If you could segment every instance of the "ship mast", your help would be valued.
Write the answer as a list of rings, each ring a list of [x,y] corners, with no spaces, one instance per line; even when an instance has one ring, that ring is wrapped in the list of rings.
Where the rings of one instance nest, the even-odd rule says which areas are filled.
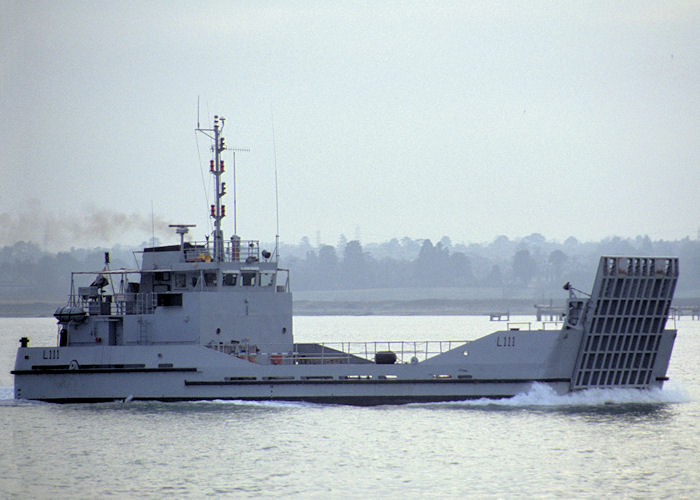
[[[213,254],[213,261],[222,263],[225,259],[223,232],[221,228],[221,221],[226,214],[226,207],[220,202],[226,193],[226,183],[221,181],[221,177],[224,172],[224,162],[222,158],[223,151],[228,150],[233,152],[234,204],[234,233],[237,232],[236,217],[236,196],[235,189],[236,185],[235,178],[235,152],[239,151],[246,152],[251,150],[244,148],[226,148],[224,138],[221,134],[223,130],[226,118],[214,115],[214,124],[212,129],[204,129],[199,127],[199,119],[197,126],[196,131],[202,133],[211,139],[213,143],[211,148],[213,153],[214,159],[210,161],[210,173],[214,175],[216,192],[215,203],[210,206],[210,215],[214,220],[214,228],[213,235],[214,239]],[[236,238],[241,241],[236,234],[232,239]]]
[[[213,141],[212,150],[214,155],[214,159],[210,161],[210,173],[214,176],[216,193],[215,200],[215,204],[210,205],[210,215],[214,220],[214,224],[213,261],[220,262],[224,261],[224,252],[223,233],[221,227],[221,221],[225,215],[225,205],[222,205],[221,201],[226,192],[226,188],[225,183],[221,181],[221,176],[224,172],[224,162],[221,158],[221,153],[226,149],[224,139],[221,135],[225,122],[225,117],[214,116],[214,124],[212,129],[205,129],[197,128],[196,130],[210,137]]]

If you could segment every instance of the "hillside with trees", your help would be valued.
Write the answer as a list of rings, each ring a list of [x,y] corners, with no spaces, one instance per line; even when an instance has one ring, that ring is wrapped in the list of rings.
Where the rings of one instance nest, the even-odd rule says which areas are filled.
[[[281,266],[291,270],[291,285],[298,301],[359,301],[368,302],[386,300],[490,300],[494,307],[511,299],[521,299],[531,302],[563,297],[561,286],[568,281],[583,290],[590,289],[600,255],[679,256],[681,273],[676,298],[694,299],[700,297],[700,240],[687,238],[675,241],[652,240],[647,236],[632,238],[611,237],[598,242],[580,242],[573,236],[562,242],[548,240],[540,234],[535,233],[523,238],[513,239],[501,235],[489,243],[455,244],[446,236],[435,243],[428,239],[394,238],[386,242],[365,244],[341,236],[336,245],[312,245],[306,237],[296,244],[280,244]],[[18,242],[0,248],[0,303],[17,304],[36,302],[57,303],[64,301],[69,291],[70,272],[77,270],[101,270],[104,264],[104,252],[110,251],[112,268],[135,268],[136,262],[132,250],[124,247],[79,249],[50,254],[32,242]]]
[[[544,236],[536,233],[520,239],[510,239],[503,235],[486,244],[452,244],[450,238],[444,237],[435,244],[429,239],[419,240],[407,238],[363,246],[359,240],[346,241],[342,236],[337,246],[323,245],[312,247],[306,237],[298,245],[284,245],[281,249],[283,264],[292,270],[294,289],[299,290],[323,290],[346,289],[462,287],[477,288],[502,289],[504,296],[527,294],[533,298],[559,290],[568,280],[581,289],[590,289],[600,255],[680,256],[681,276],[678,287],[679,295],[700,296],[700,241],[687,238],[679,241],[653,241],[647,236],[626,239],[615,237],[596,242],[580,242],[572,236],[562,243],[547,240]]]

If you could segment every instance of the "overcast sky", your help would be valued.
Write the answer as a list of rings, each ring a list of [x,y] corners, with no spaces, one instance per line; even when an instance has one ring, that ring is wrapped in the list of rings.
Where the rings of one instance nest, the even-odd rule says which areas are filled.
[[[0,153],[0,246],[28,238],[48,248],[140,242],[150,237],[153,210],[157,236],[164,242],[176,242],[166,223],[195,223],[193,234],[199,240],[210,230],[207,207],[211,199],[208,141],[195,137],[198,96],[202,126],[210,126],[214,113],[227,117],[224,133],[228,145],[252,150],[237,154],[238,231],[244,239],[274,240],[275,220],[273,122],[278,166],[281,240],[292,243],[305,236],[335,245],[340,234],[372,243],[402,236],[437,239],[448,234],[454,242],[486,242],[503,233],[512,238],[539,232],[551,239],[593,240],[615,235],[673,239],[698,236],[700,221],[700,2],[463,2],[233,2],[73,2],[0,0]],[[228,168],[225,229],[227,237],[233,232],[232,176]]]

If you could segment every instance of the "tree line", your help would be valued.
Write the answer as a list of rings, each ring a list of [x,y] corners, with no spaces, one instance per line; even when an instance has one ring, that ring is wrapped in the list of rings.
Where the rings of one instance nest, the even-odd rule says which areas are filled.
[[[312,245],[306,237],[296,244],[280,244],[280,265],[291,270],[293,290],[328,290],[450,287],[501,288],[505,291],[514,291],[534,297],[560,290],[563,283],[569,281],[579,289],[590,289],[600,255],[679,256],[681,272],[677,293],[700,298],[700,240],[687,238],[673,241],[652,240],[647,236],[632,238],[611,237],[597,242],[581,242],[572,237],[560,243],[535,233],[523,238],[511,239],[502,235],[487,243],[453,244],[448,236],[434,243],[429,239],[397,238],[381,243],[362,244],[359,240],[348,240],[342,236],[336,245],[320,244]],[[0,248],[0,300],[53,299],[68,296],[70,271],[103,269],[105,251],[111,252],[111,268],[134,268],[136,263],[131,249],[126,247],[79,249],[54,253],[43,251],[36,243],[18,242]]]
[[[567,280],[582,289],[590,289],[601,255],[680,256],[681,275],[677,291],[687,294],[700,296],[700,240],[687,238],[674,241],[652,240],[647,236],[632,238],[611,237],[595,242],[580,242],[572,236],[562,243],[548,240],[538,232],[522,238],[512,239],[501,235],[489,243],[453,244],[447,235],[434,244],[430,239],[395,238],[383,243],[363,245],[359,240],[347,241],[342,235],[337,245],[311,245],[308,238],[303,238],[297,245],[283,245],[281,249],[282,263],[290,269],[295,290],[310,290],[382,288],[484,287],[518,291],[530,291],[533,297],[559,290]]]

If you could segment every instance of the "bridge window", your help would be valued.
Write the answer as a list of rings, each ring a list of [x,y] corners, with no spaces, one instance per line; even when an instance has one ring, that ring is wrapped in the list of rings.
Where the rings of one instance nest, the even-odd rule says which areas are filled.
[[[207,287],[214,287],[216,286],[216,282],[217,274],[214,272],[207,272],[205,273],[204,274],[204,280]]]
[[[223,273],[223,286],[237,286],[238,280],[238,273]]]
[[[242,274],[242,282],[243,286],[256,286],[257,279],[257,272],[253,271],[243,271]]]
[[[260,286],[265,287],[269,286],[273,286],[275,282],[275,273],[269,272],[263,272],[260,276]]]
[[[170,280],[170,272],[157,272],[155,273],[154,274],[154,280],[160,282],[169,282]]]
[[[175,273],[175,287],[178,288],[182,289],[187,287],[186,274],[184,273]]]

